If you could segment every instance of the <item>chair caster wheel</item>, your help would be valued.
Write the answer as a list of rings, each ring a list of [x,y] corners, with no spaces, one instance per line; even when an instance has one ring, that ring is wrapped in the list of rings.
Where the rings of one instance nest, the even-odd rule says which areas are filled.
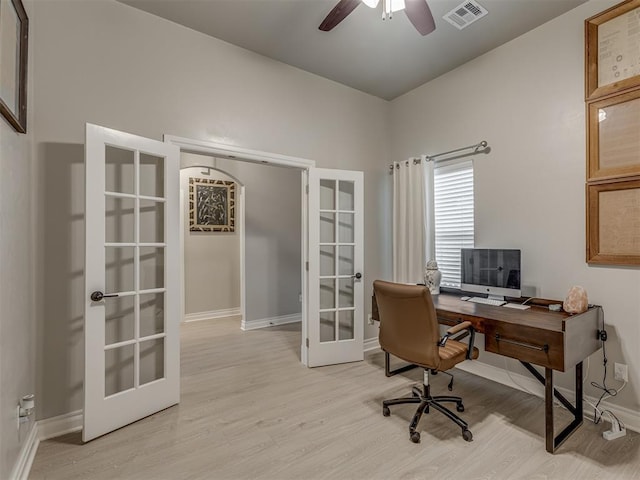
[[[410,434],[410,438],[413,443],[420,443],[420,433],[418,432],[413,432],[411,433]]]
[[[382,414],[386,417],[390,416],[390,412],[391,413],[389,408],[385,406],[383,406]]]
[[[464,405],[461,403],[459,403],[458,405],[457,403],[456,410],[459,412],[464,412],[465,410]]]
[[[471,442],[473,438],[472,432],[467,429],[464,429],[462,432],[463,439],[468,442]]]

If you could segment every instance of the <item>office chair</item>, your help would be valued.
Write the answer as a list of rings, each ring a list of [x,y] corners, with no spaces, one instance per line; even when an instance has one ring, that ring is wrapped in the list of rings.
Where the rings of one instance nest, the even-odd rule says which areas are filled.
[[[415,443],[420,443],[420,434],[416,429],[423,413],[429,413],[430,406],[439,411],[461,427],[463,439],[470,442],[473,437],[467,423],[442,404],[455,403],[458,412],[464,412],[464,407],[461,397],[451,396],[431,396],[428,373],[448,370],[464,360],[478,358],[478,349],[473,346],[474,332],[470,322],[466,321],[451,327],[441,339],[439,333],[439,326],[432,297],[428,289],[424,286],[400,284],[376,280],[373,285],[380,321],[379,342],[385,354],[391,354],[405,361],[423,368],[423,390],[414,385],[411,396],[383,401],[383,416],[390,416],[390,405],[409,403],[418,403],[418,407],[409,425],[410,440]],[[469,345],[448,337],[467,329],[469,336]],[[458,338],[467,335],[463,332]]]

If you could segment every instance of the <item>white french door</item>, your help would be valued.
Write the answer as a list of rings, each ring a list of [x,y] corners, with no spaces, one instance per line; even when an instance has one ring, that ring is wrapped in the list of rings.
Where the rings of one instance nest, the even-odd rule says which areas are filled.
[[[180,309],[179,260],[179,147],[95,125],[87,124],[85,150],[86,185],[85,336],[84,420],[83,440],[87,441],[178,403],[180,395],[179,332]]]
[[[309,168],[309,201],[308,220],[309,224],[308,325],[308,366],[312,367],[363,360],[363,344],[364,317],[363,312],[363,209],[363,172],[329,169]]]

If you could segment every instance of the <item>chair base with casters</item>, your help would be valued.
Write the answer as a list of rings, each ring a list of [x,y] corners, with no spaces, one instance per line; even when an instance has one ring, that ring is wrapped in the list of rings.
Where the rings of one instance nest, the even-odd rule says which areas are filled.
[[[412,396],[393,399],[383,401],[383,408],[382,412],[384,416],[390,416],[390,406],[401,404],[419,404],[417,409],[409,425],[409,432],[411,441],[415,443],[420,443],[420,433],[416,429],[421,418],[424,413],[430,413],[430,407],[440,412],[457,424],[461,429],[462,436],[465,441],[472,441],[473,436],[466,422],[442,404],[445,403],[455,403],[457,412],[464,412],[464,407],[461,397],[453,396],[433,396],[430,394],[429,375],[429,369],[424,369],[423,389],[422,390],[415,386],[412,389]]]

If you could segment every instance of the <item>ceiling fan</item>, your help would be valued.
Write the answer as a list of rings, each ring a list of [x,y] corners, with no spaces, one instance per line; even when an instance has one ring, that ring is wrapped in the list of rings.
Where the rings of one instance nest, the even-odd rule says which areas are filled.
[[[434,31],[436,27],[432,14],[426,0],[383,0],[383,19],[391,19],[394,12],[404,10],[409,20],[420,34],[424,36]],[[380,0],[340,0],[323,21],[318,28],[323,31],[330,31],[349,15],[357,6],[363,3],[372,8],[376,8]]]

